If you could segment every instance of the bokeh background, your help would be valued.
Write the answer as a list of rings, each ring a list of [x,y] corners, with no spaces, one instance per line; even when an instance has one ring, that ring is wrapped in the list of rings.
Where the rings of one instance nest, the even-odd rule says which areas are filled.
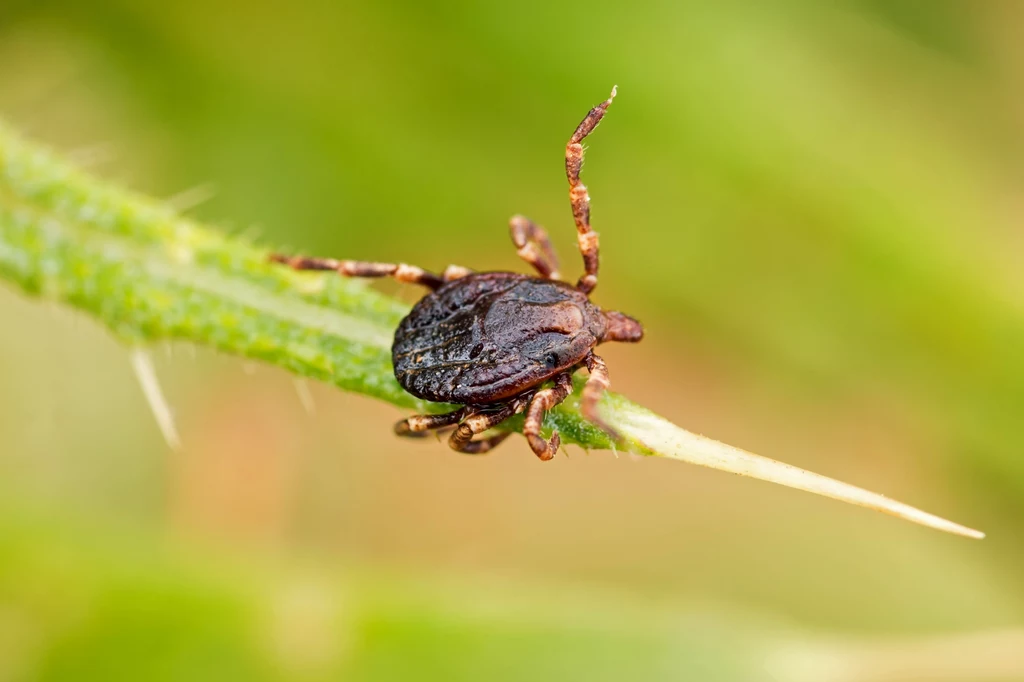
[[[542,465],[518,439],[485,458],[459,457],[440,444],[392,438],[395,408],[185,345],[156,348],[156,361],[185,443],[176,453],[163,442],[130,370],[126,350],[86,317],[0,291],[0,680],[320,680],[954,680],[1024,680],[1024,269],[1024,41],[1024,4],[937,1],[740,2],[302,2],[5,0],[0,6],[0,116],[105,177],[170,201],[200,220],[302,252],[445,267],[521,268],[505,230],[509,215],[523,212],[549,227],[570,276],[578,268],[562,163],[565,140],[582,115],[617,83],[620,96],[591,140],[585,173],[604,256],[596,300],[645,320],[644,344],[606,348],[615,388],[693,431],[885,493],[990,533],[982,543],[949,536],[804,494],[683,465],[579,451]],[[383,283],[382,288],[412,302],[416,292]]]

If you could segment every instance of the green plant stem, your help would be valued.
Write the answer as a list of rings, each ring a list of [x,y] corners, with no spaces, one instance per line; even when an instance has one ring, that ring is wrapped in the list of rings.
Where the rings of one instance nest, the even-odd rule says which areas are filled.
[[[268,263],[268,251],[239,238],[212,231],[179,216],[169,207],[86,175],[47,150],[25,140],[0,123],[0,275],[31,294],[66,303],[95,316],[127,344],[138,345],[160,340],[184,340],[279,366],[300,376],[331,383],[342,389],[362,393],[413,411],[444,411],[452,407],[418,400],[401,389],[393,375],[389,350],[394,329],[409,308],[368,288],[364,282],[326,274],[299,273]],[[618,446],[640,454],[669,457],[763,479],[866,506],[945,530],[974,536],[978,533],[874,494],[691,434],[616,394],[608,394],[602,404],[603,416],[626,437]],[[548,415],[546,427],[560,431],[563,441],[594,450],[613,447],[608,436],[581,417],[576,393]],[[514,419],[505,428],[521,429],[521,419]]]

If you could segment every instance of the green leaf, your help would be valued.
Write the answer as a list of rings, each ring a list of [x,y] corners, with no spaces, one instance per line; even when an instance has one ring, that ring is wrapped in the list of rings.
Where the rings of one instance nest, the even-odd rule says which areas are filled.
[[[269,250],[201,226],[177,215],[170,207],[93,178],[0,124],[0,275],[28,293],[69,304],[96,317],[126,343],[137,345],[159,340],[184,340],[282,367],[295,374],[368,395],[411,410],[433,412],[449,410],[451,406],[421,401],[403,391],[393,376],[389,353],[394,328],[409,308],[355,280],[348,280],[331,273],[300,273],[268,263]],[[619,395],[609,394],[602,403],[603,417],[626,438],[617,446],[638,454],[671,458],[766,480],[878,510],[946,531],[981,538],[980,533],[861,489],[755,455],[685,431]],[[563,440],[592,450],[614,447],[608,436],[581,416],[575,395],[550,413],[546,424],[560,432]],[[504,427],[521,430],[522,419],[512,419]]]

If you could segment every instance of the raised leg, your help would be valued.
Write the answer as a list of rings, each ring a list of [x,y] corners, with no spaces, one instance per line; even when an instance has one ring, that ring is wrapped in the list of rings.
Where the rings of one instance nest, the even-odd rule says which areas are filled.
[[[396,423],[393,430],[397,435],[407,437],[422,437],[432,430],[442,429],[459,423],[467,412],[467,408],[461,408],[452,412],[433,415],[416,415]]]
[[[600,417],[597,407],[600,399],[610,384],[607,366],[603,359],[591,352],[584,360],[590,375],[582,390],[580,404],[581,413],[586,419],[600,428],[615,441],[621,440],[621,436]]]
[[[616,94],[616,88],[613,88],[609,98],[589,111],[586,116],[576,129],[566,146],[565,168],[570,187],[570,196],[572,211],[578,234],[578,244],[583,259],[585,272],[576,285],[579,290],[588,294],[596,287],[599,263],[599,246],[598,235],[591,229],[590,222],[589,195],[586,188],[579,180],[584,154],[582,142],[600,122]]]
[[[469,454],[482,454],[487,452],[507,438],[510,433],[502,433],[480,440],[473,440],[474,436],[478,435],[499,424],[515,414],[521,412],[527,404],[527,397],[515,399],[494,411],[470,413],[461,423],[449,439],[449,444],[451,448],[457,451]]]
[[[509,225],[511,237],[519,256],[537,270],[541,277],[549,279],[559,279],[557,256],[546,232],[543,228],[522,215],[516,215],[511,218]]]
[[[523,432],[535,454],[542,460],[551,460],[557,453],[560,444],[560,438],[557,432],[553,433],[550,441],[545,441],[540,434],[544,416],[546,412],[563,401],[572,391],[572,381],[570,373],[566,372],[556,376],[554,387],[544,389],[535,394],[528,406],[525,419]]]
[[[291,257],[280,254],[272,254],[270,258],[271,262],[281,263],[298,270],[335,271],[346,277],[364,277],[369,278],[392,277],[398,281],[417,284],[433,289],[440,287],[446,281],[442,277],[417,267],[406,264],[394,264],[295,256]]]

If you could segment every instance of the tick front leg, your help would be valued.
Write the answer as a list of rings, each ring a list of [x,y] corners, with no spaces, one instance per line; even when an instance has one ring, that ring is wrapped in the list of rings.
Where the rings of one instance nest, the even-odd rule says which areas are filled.
[[[537,270],[542,278],[551,279],[559,279],[557,255],[544,228],[525,217],[520,215],[511,217],[509,225],[511,237],[519,256]]]
[[[443,277],[408,264],[394,264],[296,256],[291,257],[280,254],[271,254],[270,258],[271,262],[285,264],[297,270],[334,271],[346,277],[361,277],[370,278],[391,277],[401,282],[418,284],[434,290],[441,286],[445,281]]]
[[[607,366],[604,360],[591,352],[584,360],[590,375],[582,391],[580,403],[581,412],[584,418],[597,426],[611,437],[613,441],[621,441],[621,436],[601,418],[598,412],[598,406],[600,399],[609,387],[610,383]]]
[[[584,152],[582,142],[599,124],[616,95],[616,88],[613,88],[609,98],[589,111],[587,115],[578,126],[566,146],[565,168],[570,188],[570,198],[573,215],[578,234],[579,249],[583,259],[585,272],[576,285],[579,290],[588,294],[596,287],[599,264],[599,244],[598,235],[591,229],[590,220],[589,195],[586,187],[581,183],[579,178],[583,162]]]
[[[462,422],[449,439],[449,444],[451,448],[457,451],[469,454],[483,454],[495,447],[507,438],[510,434],[506,432],[479,440],[473,440],[474,436],[478,435],[499,424],[515,414],[520,412],[526,407],[526,399],[516,399],[493,412],[478,412],[470,413]]]
[[[540,459],[546,461],[551,459],[556,455],[560,445],[560,437],[556,430],[549,441],[545,441],[540,432],[546,412],[565,400],[572,391],[572,382],[571,375],[567,372],[558,375],[555,380],[555,387],[544,389],[535,394],[528,406],[525,419],[523,432],[531,448]]]
[[[445,414],[427,415],[416,415],[396,423],[393,430],[397,435],[405,437],[423,437],[430,431],[445,428],[459,423],[467,412],[467,408],[461,408]]]

